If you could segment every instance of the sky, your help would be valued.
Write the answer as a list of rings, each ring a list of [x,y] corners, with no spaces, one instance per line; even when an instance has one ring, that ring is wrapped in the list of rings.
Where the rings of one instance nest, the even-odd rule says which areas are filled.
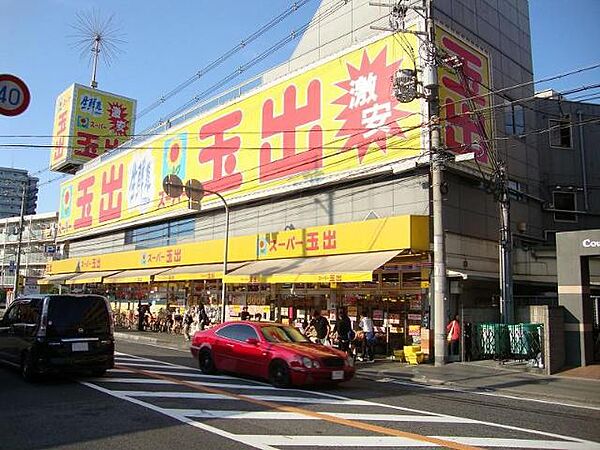
[[[179,0],[172,2],[149,0],[3,0],[3,24],[0,28],[0,73],[14,74],[26,82],[32,94],[30,106],[23,114],[13,117],[0,116],[0,166],[26,169],[41,179],[37,213],[53,211],[58,209],[60,174],[48,171],[49,148],[6,148],[1,144],[47,145],[51,143],[55,100],[58,95],[74,82],[89,86],[91,70],[88,56],[82,57],[75,43],[84,36],[74,28],[78,16],[99,18],[102,22],[114,15],[113,28],[119,28],[113,37],[122,41],[116,44],[119,50],[108,66],[101,61],[97,78],[100,89],[137,99],[138,113],[239,43],[292,5],[293,0],[232,0],[225,2],[202,0]],[[597,45],[600,40],[600,0],[530,0],[529,4],[535,81],[600,62],[600,51]],[[232,73],[240,66],[309,21],[319,4],[319,0],[311,0],[214,71],[199,79],[160,107],[137,119],[136,131],[141,131],[178,108],[196,95]],[[552,88],[562,92],[600,81],[600,69],[535,86],[537,90]],[[289,57],[298,41],[294,40],[260,64],[235,79],[233,86],[283,62]],[[575,94],[590,96],[595,90]]]

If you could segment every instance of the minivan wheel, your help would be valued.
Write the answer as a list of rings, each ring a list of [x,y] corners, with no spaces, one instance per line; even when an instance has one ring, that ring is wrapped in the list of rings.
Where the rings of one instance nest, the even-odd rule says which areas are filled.
[[[216,369],[212,357],[210,350],[204,349],[200,351],[198,358],[199,366],[201,371],[205,374],[212,374],[216,373]]]
[[[270,377],[270,381],[275,387],[280,388],[287,388],[290,384],[290,373],[289,369],[287,365],[284,361],[274,361],[271,365],[269,373]]]
[[[20,367],[21,375],[24,380],[28,382],[32,382],[36,380],[38,375],[33,361],[29,352],[22,355]]]

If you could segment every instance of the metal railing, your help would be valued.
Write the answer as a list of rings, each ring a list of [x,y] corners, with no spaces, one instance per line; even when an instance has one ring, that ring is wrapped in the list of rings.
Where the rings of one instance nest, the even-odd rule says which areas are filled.
[[[510,325],[495,323],[480,323],[473,326],[471,339],[471,353],[472,359],[521,360],[535,360],[537,366],[543,365],[544,357],[544,330],[542,324],[535,324],[525,323]]]

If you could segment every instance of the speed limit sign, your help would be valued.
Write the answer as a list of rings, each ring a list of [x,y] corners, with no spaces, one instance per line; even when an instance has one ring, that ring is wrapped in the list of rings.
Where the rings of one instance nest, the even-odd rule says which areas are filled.
[[[8,74],[0,74],[0,114],[8,116],[15,116],[24,112],[28,107],[30,100],[30,93],[28,88],[24,82],[16,76]]]

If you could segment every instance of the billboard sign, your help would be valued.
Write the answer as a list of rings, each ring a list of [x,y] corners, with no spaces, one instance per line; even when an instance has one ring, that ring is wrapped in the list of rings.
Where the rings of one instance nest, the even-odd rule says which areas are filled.
[[[74,84],[59,95],[56,102],[50,166],[52,170],[72,172],[76,168],[107,151],[115,148],[130,138],[134,131],[136,101],[128,98],[77,84]]]
[[[111,158],[96,167],[83,171],[62,185],[59,224],[59,236],[66,236],[92,229],[106,229],[116,222],[119,226],[153,217],[186,213],[188,203],[184,192],[180,198],[169,198],[163,190],[162,181],[167,175],[176,174],[185,184],[190,178],[198,179],[208,191],[216,191],[234,203],[301,189],[369,173],[401,159],[420,154],[421,118],[419,101],[401,105],[391,94],[390,80],[397,69],[411,66],[414,55],[408,55],[398,39],[386,37],[268,85],[259,91],[172,129],[160,136],[145,141],[137,148]],[[214,195],[206,195],[202,207],[216,203]],[[405,37],[417,48],[416,38],[409,34]]]
[[[491,87],[490,62],[488,57],[484,52],[468,42],[443,28],[438,26],[436,30],[436,39],[438,47],[446,55],[452,56],[463,64],[451,70],[446,66],[440,66],[438,75],[441,118],[444,128],[444,140],[446,148],[453,153],[458,154],[474,153],[475,158],[480,166],[484,167],[489,165],[489,153],[494,150],[492,138],[493,131],[491,95],[489,91]],[[480,114],[470,114],[474,111],[480,111]]]

